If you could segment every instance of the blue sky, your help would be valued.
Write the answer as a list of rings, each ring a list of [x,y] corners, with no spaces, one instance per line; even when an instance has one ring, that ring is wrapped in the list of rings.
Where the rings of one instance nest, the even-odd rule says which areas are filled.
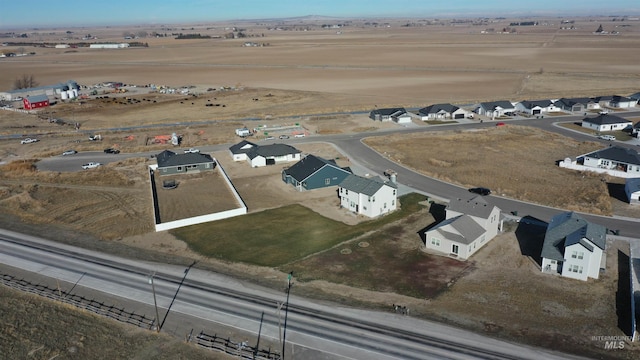
[[[165,24],[191,22],[210,22],[222,20],[279,18],[312,15],[343,17],[417,17],[421,18],[495,16],[567,16],[571,14],[582,15],[640,15],[640,0],[616,0],[612,1],[592,0],[536,0],[529,2],[518,0],[336,0],[244,0],[105,0],[2,0],[0,7],[0,28],[23,28],[142,24]]]

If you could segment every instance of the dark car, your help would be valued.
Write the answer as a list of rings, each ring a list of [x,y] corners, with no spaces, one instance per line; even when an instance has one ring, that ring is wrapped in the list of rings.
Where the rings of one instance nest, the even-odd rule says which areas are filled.
[[[119,154],[120,152],[120,150],[112,148],[108,148],[104,150],[104,153],[111,154]]]
[[[486,196],[491,194],[491,190],[487,188],[481,187],[477,187],[475,188],[470,188],[468,191],[472,193],[478,194],[484,196]]]

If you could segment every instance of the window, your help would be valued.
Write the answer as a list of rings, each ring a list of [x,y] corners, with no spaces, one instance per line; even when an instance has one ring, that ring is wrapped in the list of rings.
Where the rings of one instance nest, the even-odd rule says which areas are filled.
[[[432,238],[431,243],[431,244],[436,246],[440,246],[440,240],[436,238]]]
[[[582,266],[574,265],[570,265],[569,270],[570,271],[576,273],[582,274],[583,272],[583,268]]]
[[[331,181],[331,180],[330,178],[326,178],[325,181],[325,185],[330,185]]]
[[[583,259],[584,257],[584,252],[573,251],[571,257],[575,259]]]
[[[395,204],[395,200],[392,200],[391,205],[394,206]]]
[[[452,253],[454,254],[458,254],[459,252],[459,246],[455,244],[452,244]]]
[[[394,197],[396,195],[396,191],[394,188],[393,193]]]
[[[383,205],[383,209],[384,207],[386,210],[387,206],[386,201]]]
[[[345,194],[348,195],[348,191],[349,190],[345,189]]]

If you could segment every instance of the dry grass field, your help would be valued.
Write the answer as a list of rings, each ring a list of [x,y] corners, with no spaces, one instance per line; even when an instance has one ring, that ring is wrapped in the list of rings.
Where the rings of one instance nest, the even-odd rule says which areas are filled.
[[[640,22],[627,22],[625,28],[608,18],[576,20],[576,30],[561,30],[558,18],[535,27],[518,27],[516,33],[500,33],[510,20],[479,24],[400,26],[407,21],[390,20],[390,26],[368,27],[356,21],[339,33],[310,24],[309,31],[274,31],[261,24],[242,24],[251,37],[244,39],[219,39],[177,40],[171,37],[142,39],[150,47],[110,50],[25,47],[33,56],[0,58],[0,90],[9,90],[19,74],[32,74],[42,86],[72,79],[86,86],[113,80],[139,85],[126,94],[100,94],[98,99],[62,103],[40,112],[41,117],[0,110],[0,135],[36,135],[41,142],[22,146],[16,138],[0,140],[0,212],[19,217],[27,227],[56,225],[123,244],[207,261],[167,233],[154,234],[147,169],[151,158],[130,158],[82,173],[36,171],[35,160],[56,155],[69,148],[84,152],[115,146],[124,152],[161,151],[165,146],[147,144],[150,137],[176,132],[182,135],[186,147],[238,142],[233,130],[238,127],[299,122],[314,135],[370,131],[395,125],[374,123],[364,115],[317,115],[348,111],[370,111],[373,107],[402,106],[414,108],[442,102],[465,104],[494,100],[530,100],[576,96],[627,95],[639,91]],[[589,321],[603,331],[616,331],[615,286],[619,252],[608,253],[614,269],[583,293],[573,282],[543,277],[518,251],[516,238],[510,233],[487,245],[468,267],[473,270],[442,292],[443,280],[432,290],[439,295],[429,301],[386,292],[390,287],[360,289],[315,278],[304,289],[375,304],[405,303],[423,315],[501,336],[564,349],[576,345],[596,346],[583,340],[590,332]],[[489,185],[497,194],[575,210],[639,217],[617,198],[602,196],[617,180],[557,169],[554,161],[599,148],[597,144],[572,140],[522,126],[507,126],[479,131],[418,134],[369,138],[367,143],[397,161],[424,174],[467,186]],[[349,224],[360,220],[338,212],[332,192],[312,192],[313,200],[283,183],[279,177],[282,166],[251,170],[246,163],[233,163],[226,152],[211,155],[220,159],[251,212],[302,202],[320,214]],[[344,244],[352,253],[306,259],[309,264],[327,264],[348,272],[348,258],[364,258],[401,242],[406,254],[415,252],[420,242],[412,231],[381,247]],[[223,35],[225,24],[176,27],[170,30],[153,27],[143,30]],[[194,85],[198,96],[148,93],[147,83],[175,87]],[[85,29],[105,41],[122,42],[122,32],[143,29],[111,28]],[[343,156],[329,145],[313,144],[299,147],[302,151],[330,158]],[[64,29],[32,33],[30,40],[59,43]],[[226,264],[228,270],[271,277],[274,271]],[[50,117],[81,123],[80,133],[68,126],[47,122]],[[567,309],[561,291],[569,288],[577,307]],[[556,327],[576,336],[543,331],[552,317]],[[87,141],[87,133],[96,131],[105,136],[101,144]],[[599,24],[609,31],[620,31],[619,35],[592,35]],[[546,301],[537,303],[528,297],[533,291],[549,295]],[[589,310],[584,322],[573,326],[570,320],[583,315],[579,307]],[[245,40],[270,44],[262,47],[243,47]],[[7,46],[1,51],[18,51],[20,46]],[[508,304],[508,313],[494,304]],[[403,224],[407,230],[422,224]],[[497,263],[487,260],[496,257],[504,259]]]

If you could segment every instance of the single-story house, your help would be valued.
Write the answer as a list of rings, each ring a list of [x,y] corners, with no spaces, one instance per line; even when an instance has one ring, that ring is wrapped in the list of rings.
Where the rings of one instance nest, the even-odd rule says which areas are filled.
[[[291,184],[300,191],[327,187],[332,186],[336,186],[342,182],[352,171],[348,168],[342,168],[338,166],[334,160],[328,160],[312,155],[308,155],[290,167],[282,170],[282,180],[286,183]]]
[[[185,173],[191,173],[203,171],[209,171],[214,169],[216,165],[215,160],[210,155],[201,153],[191,153],[177,154],[169,150],[165,150],[156,156],[157,164],[157,172],[161,175],[169,175]]]
[[[533,101],[523,100],[525,101],[518,102],[515,106],[518,111],[526,113],[530,115],[541,115],[550,112],[559,110],[554,104],[551,100],[537,100]]]
[[[564,212],[553,217],[547,227],[541,253],[542,263],[542,272],[558,274],[567,277],[585,281],[590,277],[595,279],[599,277],[600,270],[605,268],[606,256],[603,256],[606,244],[606,233],[607,229],[603,226],[589,222],[574,212]]]
[[[633,122],[615,115],[605,114],[601,114],[595,117],[585,117],[582,121],[582,127],[588,128],[599,132],[612,131],[617,131],[622,130],[633,127]]]
[[[422,233],[426,250],[433,250],[463,259],[467,259],[496,236],[501,227],[500,214],[501,210],[497,207],[489,204],[483,196],[478,196],[465,200],[459,198],[451,200],[446,209],[445,220]]]
[[[50,104],[48,96],[46,94],[43,94],[39,95],[33,95],[23,98],[23,105],[24,109],[28,110],[32,110],[40,108],[49,106]]]
[[[514,105],[509,101],[503,100],[502,101],[486,102],[480,103],[475,112],[481,115],[487,116],[493,118],[499,117],[504,115],[508,113],[515,113],[516,109]]]
[[[374,120],[379,121],[393,121],[397,123],[407,123],[411,122],[411,117],[409,113],[403,108],[386,108],[384,109],[376,109],[371,111],[369,117]]]
[[[233,145],[229,148],[231,154],[234,161],[242,161],[247,160],[247,153],[252,149],[259,146],[251,142],[244,140],[237,144]]]
[[[338,192],[341,207],[358,214],[373,218],[396,210],[397,206],[397,184],[382,179],[378,177],[368,178],[350,174],[338,185]]]
[[[252,167],[260,167],[268,165],[273,165],[277,163],[299,161],[301,157],[301,151],[290,145],[277,143],[276,144],[262,145],[253,147],[246,153],[247,159]]]
[[[600,109],[601,107],[597,101],[596,103],[593,99],[585,97],[580,98],[562,98],[556,101],[554,105],[560,109],[572,112],[584,112],[588,110]]]
[[[578,157],[577,162],[586,167],[598,168],[601,169],[614,170],[622,172],[637,174],[640,178],[640,154],[636,151],[632,149],[616,146],[609,146],[609,147],[590,153]]]
[[[463,119],[469,116],[469,111],[448,103],[441,104],[434,104],[423,108],[418,111],[418,114],[423,121],[432,120],[460,119]]]
[[[625,182],[625,191],[629,204],[640,204],[640,177],[636,178],[627,178]]]
[[[632,99],[627,97],[616,95],[614,95],[609,102],[609,106],[615,108],[630,108],[635,107],[638,101],[637,99]]]

